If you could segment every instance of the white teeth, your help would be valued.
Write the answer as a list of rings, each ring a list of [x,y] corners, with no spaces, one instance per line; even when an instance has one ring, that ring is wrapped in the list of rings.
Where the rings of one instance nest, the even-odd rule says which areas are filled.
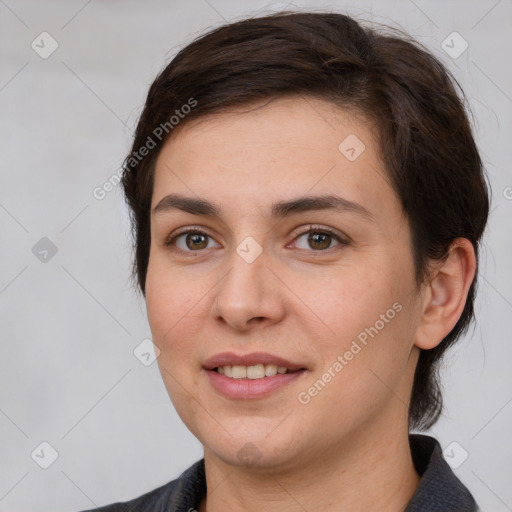
[[[252,379],[256,379],[263,378],[265,375],[265,366],[262,364],[258,364],[256,365],[247,367],[247,378]]]
[[[275,365],[276,364],[269,364],[265,365],[260,363],[255,365],[248,366],[236,365],[231,366],[229,365],[217,367],[218,373],[234,379],[240,379],[244,378],[253,379],[257,379],[274,376],[277,374],[285,374],[288,368]]]
[[[268,378],[268,376],[273,376],[277,374],[277,365],[271,364],[267,365],[265,365],[265,374]]]
[[[242,366],[234,365],[232,368],[232,377],[236,379],[245,378],[247,377],[247,368],[246,366]]]

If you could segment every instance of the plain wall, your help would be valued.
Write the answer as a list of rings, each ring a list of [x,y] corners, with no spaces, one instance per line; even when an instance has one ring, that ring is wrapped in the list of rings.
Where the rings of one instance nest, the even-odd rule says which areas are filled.
[[[135,294],[129,280],[131,252],[128,214],[118,185],[100,201],[92,193],[115,175],[130,147],[133,130],[150,85],[160,69],[190,40],[214,26],[251,14],[264,13],[284,7],[286,3],[215,0],[163,1],[8,1],[0,2],[0,145],[0,197],[1,257],[0,286],[1,349],[0,366],[0,510],[14,512],[76,511],[134,497],[172,480],[202,455],[202,447],[180,421],[166,393],[156,363],[146,367],[132,353],[142,340],[151,337],[144,304]],[[465,90],[475,116],[475,132],[493,190],[491,213],[482,251],[475,325],[447,357],[444,379],[446,410],[432,432],[445,448],[452,444],[470,456],[454,471],[472,492],[484,511],[501,512],[512,510],[512,444],[510,440],[512,413],[512,386],[509,368],[511,359],[512,297],[510,220],[512,211],[511,135],[512,71],[510,64],[512,3],[508,1],[293,2],[289,8],[323,8],[354,14],[361,20],[398,25],[429,47],[453,72]],[[468,49],[455,59],[449,56],[440,45],[455,30],[468,42]],[[52,454],[41,442],[48,442],[59,454],[49,469],[42,469],[30,454]],[[30,45],[48,52],[52,44],[45,31],[59,44],[56,52],[44,59]]]

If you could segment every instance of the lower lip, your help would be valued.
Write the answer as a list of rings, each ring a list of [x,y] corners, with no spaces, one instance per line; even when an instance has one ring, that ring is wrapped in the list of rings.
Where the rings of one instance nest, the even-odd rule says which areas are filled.
[[[221,394],[229,398],[236,399],[243,399],[260,398],[268,395],[272,392],[285,386],[299,378],[305,373],[305,370],[301,370],[290,373],[282,374],[277,374],[274,376],[257,379],[234,379],[223,375],[213,370],[206,370],[213,388]]]

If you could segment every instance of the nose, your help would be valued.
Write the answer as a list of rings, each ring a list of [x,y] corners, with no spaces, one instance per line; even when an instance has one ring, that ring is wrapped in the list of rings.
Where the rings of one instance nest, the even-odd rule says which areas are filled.
[[[280,321],[284,314],[284,301],[283,284],[276,276],[271,267],[272,263],[264,251],[253,261],[245,256],[243,251],[239,252],[233,251],[229,269],[214,289],[215,296],[212,308],[212,315],[216,321],[228,325],[234,329],[241,331],[252,329],[256,326],[262,327],[267,324],[272,324]]]

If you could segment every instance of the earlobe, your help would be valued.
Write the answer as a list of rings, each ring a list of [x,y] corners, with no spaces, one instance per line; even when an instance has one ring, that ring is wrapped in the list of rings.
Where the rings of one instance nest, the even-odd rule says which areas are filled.
[[[474,279],[476,270],[476,259],[474,249],[470,241],[463,238],[457,238],[450,246],[448,257],[442,262],[436,264],[430,281],[425,292],[422,317],[415,338],[415,345],[419,348],[426,350],[434,348],[446,337],[456,324],[462,314],[466,301],[469,289]]]

